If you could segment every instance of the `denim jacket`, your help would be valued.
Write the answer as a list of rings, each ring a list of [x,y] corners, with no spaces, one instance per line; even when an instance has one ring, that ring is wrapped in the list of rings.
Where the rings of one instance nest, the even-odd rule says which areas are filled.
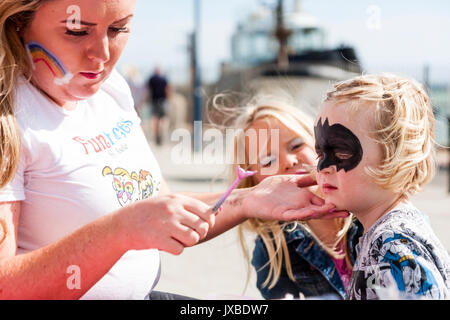
[[[338,272],[332,259],[326,251],[320,246],[309,232],[301,225],[300,224],[292,231],[284,231],[293,271],[296,281],[294,282],[289,278],[283,262],[280,278],[273,288],[263,287],[263,283],[266,279],[269,272],[270,267],[267,263],[269,258],[265,245],[259,236],[255,241],[255,246],[251,262],[257,273],[257,286],[262,295],[266,299],[282,299],[289,293],[295,298],[300,298],[299,292],[305,297],[317,297],[329,295],[342,299],[346,298],[345,289]],[[347,244],[350,251],[350,256],[353,264],[356,258],[356,252],[355,248],[363,231],[362,225],[355,218],[347,233]]]

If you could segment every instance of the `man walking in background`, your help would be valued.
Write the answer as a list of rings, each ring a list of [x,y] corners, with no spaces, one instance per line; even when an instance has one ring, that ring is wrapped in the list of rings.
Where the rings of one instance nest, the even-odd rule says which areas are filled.
[[[153,129],[154,137],[156,141],[157,145],[161,145],[163,136],[164,129],[166,128],[167,114],[167,100],[169,96],[170,92],[170,87],[166,78],[161,73],[159,67],[156,67],[153,74],[150,78],[148,82],[148,88],[150,93],[152,112],[152,125]]]

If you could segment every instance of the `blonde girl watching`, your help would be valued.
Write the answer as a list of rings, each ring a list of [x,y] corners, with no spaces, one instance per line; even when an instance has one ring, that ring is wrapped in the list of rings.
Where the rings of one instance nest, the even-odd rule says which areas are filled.
[[[265,299],[280,299],[289,294],[296,298],[327,295],[334,295],[340,298],[345,298],[345,290],[349,282],[354,255],[355,241],[362,231],[359,222],[353,222],[352,216],[347,215],[332,219],[314,219],[295,223],[252,218],[239,226],[242,247],[246,257],[251,260],[244,242],[244,231],[248,230],[257,235],[251,262],[257,273],[257,287]],[[310,179],[311,191],[318,193],[314,185],[317,156],[314,151],[313,120],[308,114],[295,107],[291,97],[281,91],[274,94],[257,94],[249,99],[244,99],[238,95],[227,93],[217,95],[212,102],[211,121],[237,130],[234,146],[234,159],[231,171],[231,180],[235,179],[236,165],[248,170],[257,170],[257,174],[242,181],[238,187],[243,188],[254,187],[271,175],[306,174]]]

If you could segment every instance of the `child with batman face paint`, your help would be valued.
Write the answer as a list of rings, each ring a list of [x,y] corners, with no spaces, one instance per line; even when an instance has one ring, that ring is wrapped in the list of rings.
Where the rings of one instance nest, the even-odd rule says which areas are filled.
[[[262,296],[267,299],[283,299],[288,293],[295,298],[331,295],[337,298],[345,299],[345,292],[350,280],[352,265],[355,258],[355,245],[362,232],[362,225],[346,212],[340,217],[327,216],[305,221],[291,222],[250,219],[239,226],[240,238],[245,257],[250,260],[257,274],[257,286]],[[284,92],[275,91],[272,95],[264,92],[248,98],[232,94],[218,94],[211,105],[210,121],[220,127],[237,129],[234,144],[234,159],[231,169],[230,183],[236,176],[236,166],[258,173],[241,181],[237,188],[254,187],[272,175],[301,174],[313,173],[310,178],[312,187],[310,191],[322,197],[316,186],[315,178],[315,167],[317,163],[317,156],[314,151],[313,126],[313,118],[294,105],[292,97]],[[251,257],[245,245],[244,232],[250,231],[256,235],[255,245]],[[324,203],[323,199],[314,196],[317,205]],[[239,159],[239,150],[244,150],[245,158]]]
[[[432,230],[426,217],[407,199],[431,179],[434,173],[434,118],[427,94],[421,85],[414,80],[390,74],[366,75],[338,83],[328,94],[315,123],[315,148],[318,155],[317,181],[327,203],[333,203],[338,210],[347,210],[353,213],[365,229],[357,247],[358,256],[353,268],[352,279],[347,293],[349,299],[412,298],[450,299],[450,259],[447,252]]]

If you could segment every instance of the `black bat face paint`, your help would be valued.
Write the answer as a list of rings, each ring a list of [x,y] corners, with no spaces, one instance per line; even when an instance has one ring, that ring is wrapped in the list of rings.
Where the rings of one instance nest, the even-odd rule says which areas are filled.
[[[362,159],[363,151],[359,139],[347,128],[340,124],[334,124],[329,127],[328,117],[322,126],[322,118],[320,118],[314,129],[315,137],[315,146],[316,152],[320,157],[317,168],[320,171],[331,166],[336,165],[337,172],[343,168],[346,172],[356,167]]]

